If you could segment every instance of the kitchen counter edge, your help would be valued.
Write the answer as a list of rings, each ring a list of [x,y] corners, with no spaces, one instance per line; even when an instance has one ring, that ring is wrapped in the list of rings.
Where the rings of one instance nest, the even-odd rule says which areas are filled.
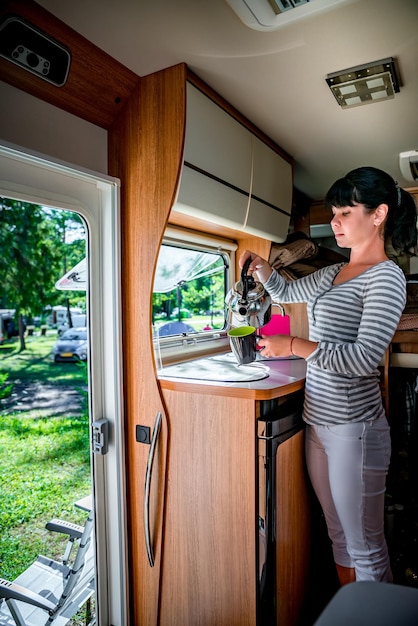
[[[258,400],[268,400],[284,396],[304,388],[306,372],[306,363],[303,359],[289,360],[273,360],[263,361],[263,365],[267,365],[269,369],[269,376],[263,379],[244,383],[234,383],[195,379],[190,379],[167,377],[161,374],[157,378],[162,389],[187,392],[191,393]]]

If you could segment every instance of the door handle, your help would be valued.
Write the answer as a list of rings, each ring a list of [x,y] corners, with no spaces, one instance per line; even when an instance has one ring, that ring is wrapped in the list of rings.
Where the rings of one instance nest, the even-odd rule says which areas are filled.
[[[153,430],[149,451],[145,478],[144,501],[144,529],[146,549],[150,567],[154,567],[154,558],[150,535],[150,513],[149,506],[152,471],[156,446],[161,426],[162,414],[159,410],[157,414]]]

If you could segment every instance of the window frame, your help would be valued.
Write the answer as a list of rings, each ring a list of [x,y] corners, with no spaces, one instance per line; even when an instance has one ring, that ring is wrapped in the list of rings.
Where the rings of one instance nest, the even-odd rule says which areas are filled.
[[[87,249],[89,284],[86,299],[90,342],[89,357],[89,405],[90,423],[104,418],[108,420],[110,433],[108,452],[104,455],[91,454],[92,485],[95,516],[96,596],[97,624],[128,624],[127,559],[127,525],[124,442],[122,383],[120,222],[120,183],[118,179],[84,169],[0,140],[0,195],[43,206],[75,212],[82,217],[87,227]]]
[[[204,355],[224,351],[228,348],[227,327],[217,330],[159,337],[157,331],[153,328],[153,335],[154,353],[157,371],[159,371],[166,365],[194,358],[198,358]],[[227,260],[225,276],[225,293],[228,293],[235,281],[235,253],[238,247],[235,241],[218,237],[179,227],[167,226],[161,245],[165,244],[195,250],[217,253],[224,256]]]

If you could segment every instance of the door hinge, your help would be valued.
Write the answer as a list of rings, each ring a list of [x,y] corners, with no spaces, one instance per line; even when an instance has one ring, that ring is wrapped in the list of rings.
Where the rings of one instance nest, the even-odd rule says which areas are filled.
[[[92,447],[93,453],[101,455],[105,455],[108,451],[109,435],[109,420],[103,418],[92,423]]]

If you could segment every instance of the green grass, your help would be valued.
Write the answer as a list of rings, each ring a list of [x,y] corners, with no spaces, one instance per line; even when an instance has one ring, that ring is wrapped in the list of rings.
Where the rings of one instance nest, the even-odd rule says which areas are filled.
[[[74,502],[91,491],[90,466],[89,421],[86,394],[82,392],[86,385],[86,366],[68,363],[56,364],[50,359],[51,348],[56,339],[55,333],[49,337],[27,337],[27,351],[20,353],[18,341],[0,346],[0,372],[4,384],[40,382],[57,385],[71,385],[79,389],[84,400],[80,414],[75,417],[41,417],[36,409],[20,413],[0,411],[0,576],[12,580],[32,562],[39,553],[56,558],[62,555],[65,545],[62,540],[45,530],[45,523],[53,517],[64,518],[77,523],[84,523],[85,514],[74,507]]]
[[[11,384],[7,383],[9,375],[6,371],[5,373],[0,373],[0,400],[8,398],[11,394],[13,388],[13,384]]]
[[[53,383],[59,385],[81,385],[86,383],[86,368],[84,364],[72,363],[54,363],[51,357],[52,348],[58,337],[56,331],[51,331],[45,336],[38,336],[26,337],[26,350],[20,353],[20,342],[16,339],[0,345],[0,373],[9,373],[8,382],[34,382]]]
[[[34,560],[39,553],[57,556],[61,555],[61,548],[51,534],[44,530],[45,523],[52,517],[63,517],[81,524],[86,516],[74,508],[74,502],[90,492],[90,483],[88,418],[61,419],[47,418],[32,420],[27,418],[2,416],[0,420],[1,425],[0,444],[0,464],[2,468],[0,479],[1,506],[0,513],[0,572],[3,577],[13,579]]]

